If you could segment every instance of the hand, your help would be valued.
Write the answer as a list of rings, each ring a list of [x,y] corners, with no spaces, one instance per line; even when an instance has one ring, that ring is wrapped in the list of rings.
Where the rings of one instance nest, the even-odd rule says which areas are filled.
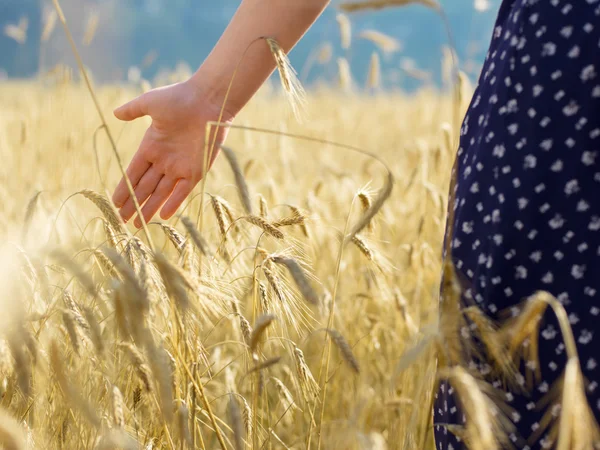
[[[116,109],[114,113],[119,120],[130,121],[146,115],[152,117],[152,122],[145,134],[137,152],[132,159],[126,171],[142,209],[143,218],[148,222],[162,206],[160,216],[164,219],[170,218],[203,177],[206,123],[219,120],[221,104],[207,99],[191,80],[162,88],[152,90]],[[113,195],[113,201],[120,210],[120,214],[126,222],[135,214],[135,207],[124,179],[121,179]],[[216,131],[216,140],[208,166],[209,169],[227,135],[227,128],[219,127]],[[221,122],[231,122],[234,116],[224,112]],[[133,224],[139,229],[142,224],[138,216]],[[214,137],[214,126],[209,141],[209,147]]]

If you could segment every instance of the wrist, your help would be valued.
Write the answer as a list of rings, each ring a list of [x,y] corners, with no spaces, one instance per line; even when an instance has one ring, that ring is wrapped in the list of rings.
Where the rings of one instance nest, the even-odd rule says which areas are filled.
[[[219,111],[223,110],[223,121],[230,121],[234,119],[236,115],[240,112],[241,108],[232,101],[231,96],[227,95],[229,80],[222,76],[219,76],[216,71],[210,70],[203,64],[192,76],[188,81],[196,92],[199,101],[210,104]]]

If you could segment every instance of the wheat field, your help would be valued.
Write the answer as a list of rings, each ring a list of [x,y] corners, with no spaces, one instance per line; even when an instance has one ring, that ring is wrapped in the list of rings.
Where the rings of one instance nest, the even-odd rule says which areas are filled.
[[[37,448],[112,448],[117,441],[126,448],[220,448],[317,448],[409,448],[426,441],[430,449],[429,415],[420,405],[430,399],[434,373],[434,358],[427,358],[391,379],[402,352],[417,341],[420,329],[435,321],[447,192],[453,152],[448,146],[448,125],[452,112],[452,100],[430,91],[415,96],[343,94],[330,90],[309,94],[305,123],[296,122],[283,95],[266,90],[258,95],[235,123],[325,139],[371,150],[385,162],[396,180],[393,192],[373,221],[341,250],[341,236],[374,200],[386,182],[386,168],[372,158],[330,145],[246,130],[232,130],[227,143],[234,153],[248,187],[253,214],[278,231],[247,217],[231,166],[222,153],[207,178],[204,201],[196,194],[171,223],[149,223],[154,252],[143,234],[119,222],[104,196],[118,182],[119,172],[85,87],[76,83],[53,85],[17,83],[0,86],[5,108],[1,117],[2,191],[3,303],[2,330],[9,330],[1,347],[1,405],[18,421],[18,430]],[[123,160],[129,160],[147,123],[123,124],[110,120]],[[137,92],[132,86],[99,88],[99,99],[106,113]],[[0,426],[16,432],[7,418]],[[327,335],[334,342],[329,353]],[[202,232],[195,226],[202,217]]]
[[[238,116],[215,166],[172,220],[150,222],[144,232],[123,223],[108,199],[121,175],[107,132],[113,136],[121,159],[129,162],[148,124],[145,119],[125,124],[112,119],[111,110],[149,87],[147,82],[92,87],[108,123],[104,129],[86,84],[61,69],[27,82],[10,81],[0,84],[0,250],[0,448],[12,449],[376,449],[433,450],[432,409],[434,394],[441,378],[451,381],[468,418],[465,427],[447,426],[474,450],[504,448],[510,426],[502,419],[486,381],[469,371],[462,351],[474,343],[462,333],[467,321],[477,333],[494,368],[508,383],[516,377],[525,344],[536,336],[542,313],[550,307],[559,319],[569,358],[560,391],[571,407],[564,407],[554,427],[559,449],[589,449],[600,437],[585,398],[584,383],[566,313],[558,301],[541,292],[528,301],[521,315],[501,326],[491,323],[476,306],[462,305],[452,266],[441,261],[458,127],[473,91],[463,74],[455,92],[424,87],[413,95],[390,91],[378,93],[379,58],[373,57],[365,92],[350,89],[347,65],[339,59],[341,89],[332,87],[310,90],[301,122],[292,114],[288,95],[268,84]],[[371,38],[389,47],[394,42],[373,31]],[[339,15],[343,40],[349,22]],[[440,308],[440,287],[445,299]]]

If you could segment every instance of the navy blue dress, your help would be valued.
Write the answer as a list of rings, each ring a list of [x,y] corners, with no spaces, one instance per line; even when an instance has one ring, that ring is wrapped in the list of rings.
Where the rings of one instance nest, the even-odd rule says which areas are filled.
[[[462,295],[479,305],[491,318],[498,318],[499,312],[514,307],[538,290],[546,290],[558,298],[568,312],[587,385],[588,399],[598,421],[600,406],[600,242],[600,0],[503,0],[489,50],[471,105],[463,122],[458,153],[452,240],[452,259],[459,273],[470,287]],[[543,412],[536,409],[536,405],[565,369],[565,349],[557,322],[549,313],[540,326],[539,351],[542,380],[528,396],[508,391],[505,400],[516,411],[511,415],[517,431],[510,437],[516,448],[554,448],[547,433],[530,445],[526,442],[539,427]],[[462,416],[448,384],[443,383],[435,400],[434,423],[461,423]],[[439,450],[461,449],[464,445],[442,426],[435,425],[436,445]],[[486,374],[486,363],[476,365]]]

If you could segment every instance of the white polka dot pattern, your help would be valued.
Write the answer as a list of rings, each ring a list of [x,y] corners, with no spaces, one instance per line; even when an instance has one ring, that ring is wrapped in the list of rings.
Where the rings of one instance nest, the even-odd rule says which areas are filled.
[[[547,290],[557,297],[567,310],[577,343],[591,407],[600,419],[599,353],[594,344],[599,345],[600,285],[600,94],[600,0],[503,0],[487,57],[473,99],[462,125],[455,192],[453,234],[451,238],[453,263],[468,286],[463,294],[465,302],[474,302],[493,318],[505,310],[518,315],[518,304],[537,290]],[[516,448],[547,449],[554,445],[547,432],[536,442],[527,442],[532,433],[541,426],[542,414],[535,406],[561,374],[565,366],[565,348],[555,319],[548,313],[540,328],[539,349],[542,380],[528,396],[508,391],[506,401],[514,410],[511,416],[517,430],[510,438]],[[462,415],[449,385],[443,382],[438,393],[434,413],[436,423],[461,423]],[[439,424],[435,429],[437,450],[461,449],[464,445]],[[483,361],[473,361],[470,366],[486,377],[491,368]],[[528,361],[522,369],[535,369],[535,361]],[[496,386],[501,386],[497,380],[487,379]]]

